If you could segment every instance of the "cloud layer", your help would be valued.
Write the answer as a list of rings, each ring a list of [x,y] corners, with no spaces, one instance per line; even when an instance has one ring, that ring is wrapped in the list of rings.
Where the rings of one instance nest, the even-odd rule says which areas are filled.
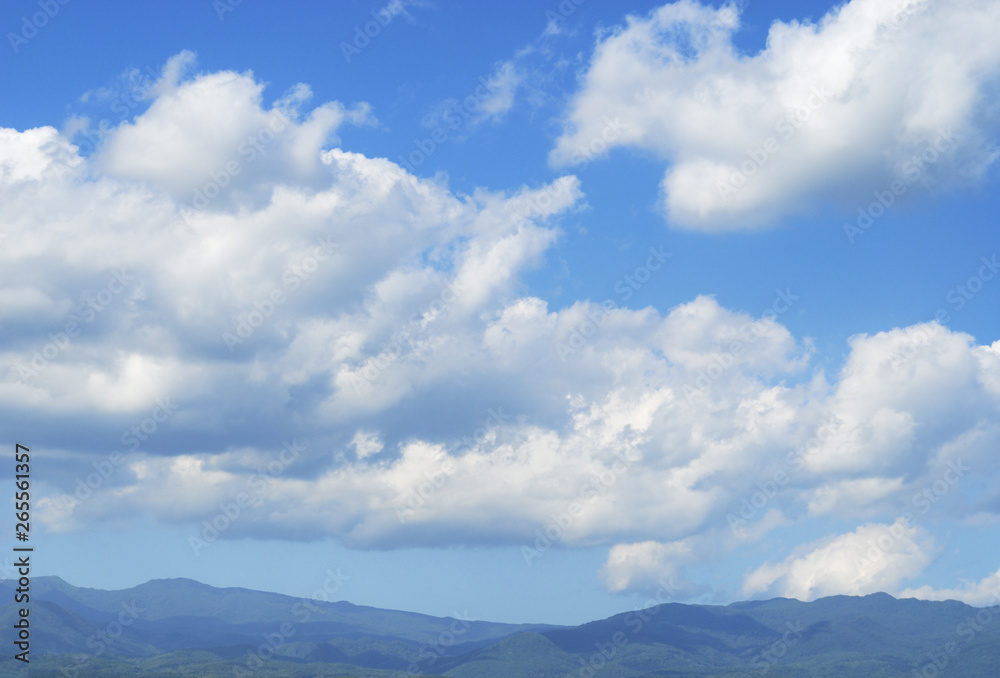
[[[788,214],[832,203],[850,209],[869,205],[875,191],[895,190],[898,197],[914,186],[944,188],[967,183],[981,177],[997,158],[997,119],[988,101],[995,96],[1000,72],[1000,47],[988,37],[1000,30],[1000,8],[987,0],[853,0],[834,9],[817,24],[776,21],[770,28],[765,48],[753,55],[739,53],[732,40],[740,25],[738,7],[729,4],[718,10],[687,0],[661,6],[644,17],[629,17],[626,23],[601,37],[550,158],[556,166],[573,166],[617,146],[653,151],[670,163],[662,182],[663,204],[671,224],[705,230],[757,228]],[[609,120],[618,131],[608,134]]]
[[[38,516],[54,532],[150,521],[190,526],[195,553],[218,539],[245,536],[311,540],[332,536],[357,549],[496,543],[520,547],[528,566],[552,548],[606,546],[611,551],[602,575],[611,591],[645,591],[667,574],[692,596],[703,589],[685,578],[686,568],[735,553],[763,533],[786,525],[841,520],[860,526],[749,575],[745,591],[803,596],[901,586],[934,557],[933,521],[973,511],[995,517],[1000,506],[957,491],[969,477],[995,483],[1000,348],[932,323],[851,338],[843,371],[830,377],[812,366],[813,345],[781,325],[779,312],[795,300],[779,289],[773,310],[754,318],[701,295],[665,312],[587,299],[559,309],[523,292],[521,281],[560,237],[559,218],[584,200],[572,174],[537,187],[459,195],[440,182],[416,178],[386,159],[366,157],[335,146],[338,126],[370,122],[368,107],[327,103],[307,111],[308,87],[299,86],[265,106],[262,87],[249,72],[182,75],[191,58],[182,54],[169,64],[145,113],[109,131],[102,146],[88,157],[55,129],[0,130],[0,198],[5,206],[2,262],[18,285],[4,293],[0,404],[26,421],[57,417],[81,422],[79,435],[54,447],[61,471],[45,489]],[[865,577],[852,574],[853,557],[908,512],[898,541]],[[634,262],[650,277],[670,264],[669,253],[653,247]]]
[[[880,524],[864,524],[853,532],[829,539],[798,555],[792,555],[784,561],[774,565],[767,563],[747,576],[744,585],[744,594],[753,595],[766,592],[770,595],[809,600],[828,595],[863,595],[880,591],[896,591],[902,582],[921,573],[932,559],[934,548],[933,539],[921,528],[901,519],[890,525]]]

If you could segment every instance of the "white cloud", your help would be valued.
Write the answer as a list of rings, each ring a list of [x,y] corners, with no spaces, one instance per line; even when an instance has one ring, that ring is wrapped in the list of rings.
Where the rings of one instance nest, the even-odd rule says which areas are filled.
[[[62,140],[54,129],[46,127],[32,129],[21,132],[6,128],[0,128],[0,142],[4,149],[4,153],[0,158],[0,180],[6,185],[12,185],[28,180],[38,180],[57,158],[65,162],[70,156],[69,144]]]
[[[952,440],[957,428],[968,428],[992,417],[997,403],[996,396],[982,385],[997,369],[990,347],[972,347],[972,337],[948,330],[934,322],[877,333],[873,336],[859,335],[849,339],[851,349],[828,405],[830,413],[838,422],[831,435],[811,450],[805,459],[808,468],[817,473],[857,472],[896,473],[912,467],[915,449],[924,448],[920,459],[933,457],[931,449]]]
[[[651,541],[616,545],[610,549],[606,562],[599,572],[608,591],[615,593],[631,592],[650,595],[665,589],[674,599],[687,599],[705,591],[705,587],[694,584],[686,579],[683,573],[683,566],[698,560],[692,540],[683,540],[678,542],[662,543]]]
[[[957,600],[973,606],[995,606],[1000,605],[1000,570],[999,570],[977,582],[965,582],[961,588],[949,589],[936,589],[930,586],[924,586],[903,590],[898,596],[905,598],[911,597],[927,600]]]
[[[468,543],[531,545],[536,530],[554,529],[561,545],[612,547],[605,575],[612,589],[640,590],[655,577],[747,546],[747,536],[848,506],[859,520],[890,521],[959,458],[985,483],[1000,477],[992,456],[1000,396],[1000,344],[978,346],[970,336],[929,323],[851,339],[844,369],[831,379],[811,365],[815,349],[769,313],[758,319],[700,295],[663,313],[583,300],[559,308],[522,291],[523,274],[543,261],[560,234],[560,217],[584,203],[579,180],[569,175],[545,185],[458,195],[440,181],[419,180],[391,162],[337,148],[329,134],[349,113],[335,102],[306,111],[307,90],[297,87],[270,107],[252,76],[225,72],[172,80],[133,122],[111,130],[105,147],[86,159],[56,129],[0,130],[0,199],[4,203],[0,263],[18,285],[2,307],[9,340],[0,351],[0,404],[14,416],[73,415],[90,427],[51,478],[48,497],[72,491],[114,440],[168,396],[181,410],[139,446],[93,496],[71,508],[50,503],[43,520],[54,529],[84,529],[108,520],[198,524],[245,489],[254,472],[280,450],[280,433],[294,431],[307,451],[268,483],[258,502],[225,536],[276,536],[295,523],[294,540],[333,536],[359,549]],[[277,109],[289,111],[287,128],[203,209],[182,210],[198,182],[188,174],[226,166],[241,139]],[[807,590],[801,572],[819,560],[805,557],[753,580],[791,592],[888,583],[887,572],[852,582],[834,573]],[[780,470],[787,477],[741,536],[732,534],[727,517]],[[239,133],[201,145],[194,156],[171,152],[228,116]],[[830,419],[838,421],[797,465],[788,460]],[[957,511],[962,493],[950,491],[934,511]],[[73,321],[78,331],[64,346],[49,343]],[[903,550],[905,573],[924,561]],[[164,153],[158,160],[136,153],[140,147]]]
[[[480,103],[479,109],[483,118],[500,118],[514,106],[517,90],[523,78],[517,71],[517,67],[513,61],[504,61],[497,65],[493,74],[487,79],[491,95]]]
[[[0,288],[0,318],[13,317],[24,315],[42,315],[57,318],[71,309],[67,302],[57,304],[42,291],[31,288]]]
[[[655,9],[647,17],[629,17],[626,23],[601,37],[550,158],[555,165],[574,165],[615,146],[653,150],[670,163],[662,183],[664,207],[672,224],[704,230],[756,228],[788,213],[814,209],[827,202],[851,209],[872,202],[872,192],[888,190],[892,182],[962,184],[982,175],[996,158],[996,121],[982,104],[995,88],[1000,65],[1000,46],[988,37],[1000,30],[1000,8],[987,0],[953,3],[946,0],[853,0],[834,9],[817,24],[776,21],[770,28],[766,48],[754,55],[739,54],[731,39],[739,27],[738,11],[731,4],[716,10],[689,0],[680,0]],[[607,136],[607,120],[620,120],[618,134]],[[921,165],[912,159],[938,143]]]
[[[991,348],[971,346],[970,338],[933,325],[855,339],[840,381],[828,386],[820,374],[798,386],[770,383],[803,371],[809,351],[772,319],[757,320],[723,309],[712,298],[700,297],[661,317],[653,310],[612,309],[583,347],[561,362],[554,347],[601,306],[582,302],[553,312],[541,299],[482,296],[467,307],[440,293],[448,277],[393,268],[371,286],[366,304],[357,311],[316,313],[304,309],[299,323],[260,348],[247,345],[247,362],[223,372],[208,362],[199,367],[209,394],[238,378],[251,386],[249,406],[262,407],[280,395],[318,380],[324,387],[306,415],[350,432],[342,442],[355,452],[307,478],[293,469],[274,481],[261,507],[233,533],[270,533],[293,518],[303,536],[333,535],[356,547],[485,543],[531,544],[534,530],[547,528],[561,515],[556,541],[567,546],[614,545],[605,575],[615,590],[640,590],[657,572],[676,576],[681,551],[649,544],[684,543],[695,536],[707,540],[685,563],[729,552],[746,544],[745,533],[758,535],[788,522],[784,514],[839,514],[872,517],[910,506],[913,494],[937,481],[955,459],[993,477],[987,460],[993,430],[980,422],[995,415],[998,398],[979,387],[997,369]],[[915,424],[935,432],[926,445],[909,442],[902,457],[896,439],[865,440],[865,464],[835,467],[842,477],[806,463],[801,470],[787,460],[786,450],[804,448],[820,422],[840,411],[842,394],[866,390],[860,376],[879,381],[879,402],[905,413]],[[159,470],[134,485],[143,491],[101,494],[79,508],[81,525],[114,511],[121,515],[155,514],[182,480],[171,462],[140,456],[137,463]],[[470,416],[445,407],[423,410],[418,420],[463,429],[470,440],[459,445],[454,436],[413,433],[414,418],[396,434],[401,412],[429,396],[450,403],[479,399]],[[726,516],[778,470],[790,478],[742,535],[732,535]],[[201,490],[209,503],[226,501],[245,480],[245,469],[219,466],[220,482]],[[863,367],[892,361],[893,337],[912,337],[925,334],[921,350],[882,371]],[[930,395],[946,392],[940,378],[959,380],[947,388],[965,394],[976,410],[933,407]],[[189,465],[212,467],[212,460],[233,450],[189,452]],[[707,368],[739,342],[743,347],[720,374]],[[479,428],[485,409],[498,406],[511,416]],[[836,435],[818,447],[822,455],[843,456]],[[504,287],[504,279],[486,270],[486,290]],[[949,365],[974,365],[966,371],[937,370],[942,355]],[[906,475],[887,477],[869,474],[888,466]],[[160,519],[189,521],[192,515],[172,512]],[[707,372],[715,376],[699,391],[692,391]],[[261,371],[259,392],[249,379]],[[258,446],[253,453],[266,458],[268,451]],[[162,503],[144,501],[163,493]]]
[[[875,592],[896,590],[902,581],[919,575],[930,562],[935,552],[934,540],[922,527],[909,525],[903,518],[891,524],[866,524],[849,533],[808,546],[798,553],[777,564],[766,563],[746,576],[742,592],[747,595],[788,597],[807,601],[830,595],[863,595]]]
[[[351,442],[355,449],[356,457],[360,460],[372,455],[378,453],[384,448],[384,444],[377,432],[363,431],[358,431],[355,435]]]
[[[818,487],[808,495],[808,511],[810,515],[826,515],[831,514],[850,515],[860,511],[870,510],[870,505],[892,495],[897,494],[904,484],[904,478],[883,478],[873,477],[839,481]]]
[[[501,122],[508,112],[514,108],[525,78],[517,59],[498,62],[490,74],[479,77],[476,86],[463,97],[443,99],[424,116],[422,123],[426,128],[434,128],[439,141],[450,138],[462,141],[486,122]],[[423,141],[423,148],[433,148],[437,142],[429,138]]]
[[[158,93],[147,111],[134,121],[115,128],[97,154],[102,168],[108,175],[141,181],[157,186],[189,205],[199,207],[200,195],[213,202],[216,192],[249,194],[285,179],[308,183],[320,172],[321,163],[317,150],[324,146],[344,120],[361,123],[369,121],[367,106],[347,110],[337,102],[318,106],[300,121],[299,107],[311,97],[309,87],[299,84],[269,109],[261,108],[263,85],[254,81],[251,73],[241,74],[227,71],[202,75],[179,84],[179,80],[193,62],[193,55],[186,52],[170,60],[153,91]]]
[[[18,346],[8,345],[2,359],[6,381],[2,397],[17,402],[93,408],[95,402],[106,402],[104,387],[120,389],[112,402],[133,391],[110,375],[127,365],[176,364],[180,373],[198,374],[184,389],[194,399],[205,395],[197,386],[233,377],[232,364],[217,360],[219,351],[253,359],[256,351],[285,345],[272,361],[256,361],[246,377],[250,388],[269,388],[272,380],[295,386],[323,371],[363,367],[370,353],[446,287],[459,284],[465,291],[456,315],[471,319],[512,289],[522,268],[535,264],[557,230],[536,223],[571,207],[582,197],[572,176],[559,179],[550,187],[522,189],[515,197],[482,192],[474,198],[456,196],[435,183],[418,181],[391,162],[327,148],[328,134],[343,117],[367,118],[364,104],[350,113],[334,102],[300,115],[297,110],[308,97],[307,88],[297,87],[270,109],[262,108],[262,86],[248,76],[223,71],[180,80],[187,56],[172,59],[149,110],[108,133],[105,144],[92,158],[83,157],[53,128],[0,132],[6,243],[0,257],[20,286],[5,296],[3,312],[24,326]],[[243,155],[239,146],[281,111],[287,113],[287,127],[262,151]],[[333,364],[299,348],[312,334],[340,327]],[[221,195],[202,206],[193,203],[193,193],[235,161],[240,171],[215,184]],[[235,335],[261,307],[269,321],[227,348],[222,335]],[[42,329],[75,334],[68,346],[52,346]],[[150,398],[166,385],[153,380],[147,390]]]

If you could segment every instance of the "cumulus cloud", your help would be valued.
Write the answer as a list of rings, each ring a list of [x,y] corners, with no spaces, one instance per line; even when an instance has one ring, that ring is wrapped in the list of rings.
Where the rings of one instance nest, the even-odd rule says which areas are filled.
[[[13,420],[60,416],[85,421],[73,442],[51,445],[55,470],[42,489],[39,518],[53,531],[149,521],[199,527],[243,493],[252,500],[222,537],[335,538],[358,549],[495,543],[536,548],[539,532],[557,547],[610,547],[603,577],[612,591],[634,591],[745,546],[748,538],[797,520],[843,512],[874,523],[813,550],[851,554],[903,510],[917,511],[912,498],[927,489],[941,514],[963,507],[946,470],[958,462],[988,482],[1000,473],[992,458],[1000,393],[1000,343],[989,346],[933,323],[851,338],[845,368],[832,378],[811,365],[815,349],[768,313],[756,318],[701,295],[664,312],[585,299],[559,308],[522,291],[523,274],[541,263],[560,236],[560,218],[584,202],[579,180],[569,174],[545,185],[457,194],[441,181],[419,180],[394,163],[337,147],[334,131],[356,111],[355,122],[367,121],[366,107],[330,103],[307,109],[308,91],[299,86],[267,102],[265,88],[248,73],[186,74],[174,61],[146,112],[108,132],[104,145],[87,157],[56,129],[0,130],[0,198],[4,206],[0,262],[14,281],[1,307],[0,401]],[[754,573],[748,589],[812,595],[844,584],[846,592],[896,583],[893,572],[915,573],[933,548],[924,528],[906,528],[887,558],[896,565],[853,578],[807,553]],[[256,134],[278,110],[288,122],[267,145]],[[192,156],[172,152],[215,129]],[[251,159],[239,150],[248,136],[263,145]],[[815,584],[804,584],[809,567],[822,574]],[[748,523],[740,534],[731,529],[733,515]],[[636,263],[671,260],[644,252]],[[163,154],[154,163],[136,149]]]
[[[1000,569],[998,571],[984,578],[978,582],[964,582],[962,587],[951,589],[936,589],[930,586],[904,589],[898,596],[903,597],[910,597],[928,600],[957,600],[975,606],[993,606],[1000,605]]]
[[[541,222],[575,204],[581,196],[574,177],[507,195],[455,196],[441,185],[419,181],[388,161],[360,156],[331,146],[330,133],[349,113],[335,102],[300,113],[309,92],[300,86],[265,107],[260,86],[250,74],[212,73],[182,79],[187,57],[171,60],[148,111],[108,132],[104,145],[88,158],[54,128],[1,131],[5,246],[0,256],[19,286],[4,297],[5,334],[3,399],[8,403],[30,403],[41,410],[90,411],[114,404],[120,411],[140,413],[158,397],[182,393],[188,405],[209,397],[218,385],[241,372],[248,386],[243,394],[230,390],[230,402],[239,408],[277,387],[285,403],[297,389],[316,386],[315,379],[360,371],[399,330],[474,318],[515,286],[520,269],[534,264],[558,231]],[[445,311],[435,305],[445,288],[462,289],[462,299]],[[283,129],[260,137],[278,111],[284,116]],[[436,334],[414,331],[408,346]],[[201,408],[207,427],[218,408]],[[382,378],[385,399],[394,382]],[[281,408],[264,408],[277,417]]]
[[[867,465],[840,479],[810,465],[810,452],[827,450],[814,433],[836,407],[838,391],[816,377],[798,386],[773,385],[764,375],[794,375],[802,370],[808,351],[772,320],[755,319],[723,309],[713,300],[703,296],[660,318],[656,313],[581,304],[554,312],[534,297],[510,300],[486,323],[443,316],[417,334],[418,348],[386,347],[354,374],[340,337],[351,325],[338,320],[342,329],[317,335],[315,322],[285,346],[287,357],[273,367],[280,377],[298,384],[327,374],[327,390],[305,411],[342,428],[366,420],[366,429],[349,428],[332,460],[293,465],[271,480],[261,503],[230,534],[276,534],[292,521],[303,539],[331,535],[360,548],[470,543],[509,544],[537,548],[537,530],[559,546],[613,546],[603,575],[611,591],[644,591],[663,576],[684,581],[679,568],[741,548],[747,534],[759,535],[788,522],[784,514],[877,516],[904,509],[918,513],[910,498],[927,487],[936,506],[963,477],[943,475],[953,462],[983,473],[991,432],[939,408],[910,412],[915,421],[941,430],[948,442],[942,446],[911,446],[903,477],[871,476]],[[184,463],[138,455],[128,460],[121,491],[102,493],[79,506],[73,522],[89,523],[103,516],[152,512],[167,521],[192,521],[207,507],[230,501],[246,483],[247,468],[230,463],[237,450],[184,454]],[[410,426],[400,438],[393,423],[427,393],[455,401],[473,396],[458,376],[472,371],[498,401],[467,420],[462,439]],[[192,468],[212,469],[215,482],[199,487],[187,513],[159,513],[153,506],[168,506]],[[728,517],[741,510],[740,497],[752,499],[764,480],[775,489],[742,533],[733,534]],[[601,317],[605,317],[586,345],[559,361],[555,347],[562,334]],[[699,390],[711,362],[742,341],[745,346],[727,369]],[[897,458],[896,440],[866,446],[876,469]],[[987,350],[942,329],[937,339],[945,347],[954,342],[971,356]],[[237,452],[264,462],[274,453],[258,446]],[[861,355],[882,338],[857,338],[852,345]],[[421,410],[433,419],[456,416],[454,409]],[[796,572],[821,560],[817,555],[792,568]],[[850,359],[839,383],[854,373]],[[782,490],[770,480],[783,472]],[[949,477],[940,494],[933,483]],[[997,401],[980,406],[986,417]],[[965,389],[980,377],[970,373]]]
[[[1000,48],[988,38],[1000,28],[1000,8],[987,0],[954,3],[943,0],[853,0],[835,8],[818,23],[776,21],[770,28],[765,48],[753,55],[740,54],[731,40],[741,25],[737,6],[731,4],[716,9],[688,0],[661,5],[644,17],[630,16],[624,24],[602,35],[549,159],[557,166],[577,164],[617,146],[654,151],[670,163],[662,182],[663,204],[671,224],[703,230],[755,228],[785,215],[832,203],[852,210],[899,180],[899,196],[913,186],[962,184],[981,176],[995,162],[997,120],[985,102],[995,92],[1000,68]]]
[[[263,85],[255,81],[250,73],[240,74],[228,71],[207,74],[181,82],[195,60],[192,53],[186,51],[168,61],[161,79],[150,89],[155,97],[148,110],[133,122],[120,125],[110,134],[98,153],[99,167],[105,174],[151,184],[198,208],[200,202],[212,202],[225,189],[224,199],[236,200],[283,181],[306,182],[320,173],[321,159],[317,151],[331,141],[337,128],[345,121],[361,124],[372,121],[366,104],[347,109],[337,101],[319,106],[300,118],[300,107],[312,97],[308,86],[299,84],[267,109],[262,108]]]
[[[687,579],[683,571],[684,566],[698,561],[697,547],[693,538],[675,542],[663,543],[652,541],[616,545],[610,549],[606,562],[599,572],[608,591],[615,593],[633,593],[653,595],[661,591],[667,593],[674,599],[689,599],[705,592],[708,588],[703,584],[699,585]]]
[[[942,454],[941,446],[951,444],[947,457],[982,458],[988,434],[966,439],[962,445],[953,437],[957,426],[972,432],[982,426],[989,430],[996,404],[996,394],[988,384],[996,364],[996,346],[975,347],[969,335],[951,332],[934,321],[872,335],[858,335],[849,340],[851,351],[840,374],[836,390],[829,399],[829,411],[837,423],[821,443],[811,448],[803,460],[811,471],[834,475],[862,472],[895,474],[911,468],[915,450],[922,450],[921,458],[932,459]],[[888,478],[877,484],[881,491],[889,489],[894,481]]]
[[[897,493],[903,486],[904,478],[883,478],[874,477],[840,481],[822,485],[809,494],[808,509],[810,515],[847,514],[869,510],[871,504]]]
[[[808,600],[830,595],[862,595],[882,591],[894,591],[905,580],[919,575],[930,562],[936,551],[934,540],[922,527],[910,525],[902,518],[891,524],[864,524],[851,533],[827,539],[807,547],[778,564],[766,563],[746,576],[743,588],[745,594],[753,596],[777,596]]]

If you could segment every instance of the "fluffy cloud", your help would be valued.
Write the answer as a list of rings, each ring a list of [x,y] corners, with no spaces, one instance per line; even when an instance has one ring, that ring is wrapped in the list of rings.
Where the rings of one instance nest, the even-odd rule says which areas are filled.
[[[943,516],[962,510],[964,475],[992,482],[1000,473],[990,453],[1000,401],[1000,343],[988,347],[933,323],[851,338],[845,368],[831,379],[811,365],[814,348],[768,314],[752,318],[703,295],[663,312],[583,299],[560,309],[523,292],[521,279],[560,238],[559,216],[581,205],[579,180],[568,175],[543,186],[457,195],[440,181],[420,180],[393,163],[335,147],[337,125],[369,120],[366,107],[330,103],[307,111],[303,85],[265,105],[264,90],[247,72],[181,76],[187,56],[170,63],[146,112],[107,132],[105,145],[87,157],[56,129],[0,130],[0,194],[6,238],[0,260],[16,284],[3,301],[0,401],[13,419],[45,423],[53,415],[81,422],[73,440],[57,439],[38,517],[55,531],[148,520],[189,526],[195,536],[243,495],[246,504],[220,537],[335,538],[360,549],[481,543],[524,546],[540,557],[551,547],[610,547],[604,578],[613,591],[634,591],[745,546],[749,538],[801,519],[834,514],[885,522],[908,510],[924,519],[917,496]],[[754,574],[751,590],[814,593],[842,584],[860,589],[891,584],[894,571],[916,574],[930,550],[924,528],[908,528],[889,559],[901,567],[852,579],[839,570],[806,587],[802,572],[823,560],[808,553]],[[277,112],[288,121],[261,152],[243,154]],[[819,548],[856,552],[861,531]],[[209,134],[193,155],[171,151]],[[657,258],[645,251],[636,266]]]
[[[700,559],[693,538],[675,542],[663,543],[651,541],[627,544],[618,544],[610,549],[607,560],[600,572],[607,590],[615,593],[628,592],[654,595],[661,590],[668,592],[674,599],[689,599],[705,592],[707,587],[693,583],[685,578],[683,567]]]
[[[731,4],[716,10],[689,0],[680,0],[653,10],[647,17],[634,17],[601,38],[569,111],[564,132],[550,154],[555,165],[575,165],[616,146],[653,150],[671,163],[662,181],[663,203],[671,223],[698,229],[756,228],[783,215],[833,202],[850,209],[871,202],[873,191],[885,191],[898,179],[903,194],[913,185],[968,181],[982,175],[997,157],[997,121],[983,101],[996,89],[1000,49],[989,37],[1000,29],[1000,8],[987,0],[953,3],[942,0],[853,0],[834,9],[817,24],[777,21],[771,26],[765,48],[755,55],[740,54],[731,39],[739,27],[738,9]]]
[[[965,582],[961,588],[949,589],[936,589],[930,586],[923,586],[902,591],[899,597],[910,597],[928,600],[958,600],[974,606],[995,606],[1000,605],[1000,570],[977,582]]]
[[[943,432],[942,446],[909,444],[906,466],[900,466],[896,440],[865,442],[872,464],[835,474],[810,464],[815,455],[843,455],[826,434],[814,437],[823,420],[837,413],[838,393],[855,376],[850,358],[835,389],[816,378],[795,387],[769,384],[760,373],[796,374],[806,352],[771,320],[756,320],[724,310],[709,298],[699,298],[661,318],[654,313],[613,309],[587,344],[562,363],[554,350],[561,326],[580,326],[596,305],[549,311],[543,300],[515,299],[483,325],[429,325],[418,349],[398,355],[386,348],[383,371],[357,375],[362,392],[331,368],[350,360],[328,348],[340,342],[336,332],[310,337],[309,363],[294,362],[294,382],[307,383],[314,374],[329,374],[331,389],[308,410],[343,428],[366,420],[365,430],[347,429],[332,460],[317,459],[311,449],[300,460],[270,475],[258,503],[227,535],[283,533],[292,522],[303,539],[332,535],[357,548],[496,542],[524,546],[537,558],[552,544],[566,546],[613,545],[603,574],[611,591],[646,590],[663,576],[682,578],[680,568],[742,547],[746,534],[732,532],[730,516],[748,517],[747,532],[758,535],[788,522],[784,515],[878,516],[907,510],[921,519],[932,504],[939,513],[961,509],[961,493],[953,491],[966,475],[991,476],[995,471],[985,464],[994,432],[943,408],[904,410],[915,422]],[[63,528],[149,511],[167,521],[194,522],[248,489],[248,474],[272,461],[279,450],[256,446],[161,459],[139,454],[129,458],[114,489],[79,504]],[[392,448],[393,424],[422,393],[455,401],[455,393],[470,396],[454,376],[471,370],[500,397],[468,424],[462,439],[411,428]],[[734,363],[699,391],[712,360],[742,337],[746,345]],[[940,349],[955,343],[972,358],[992,348],[970,346],[968,337],[938,329]],[[772,489],[752,516],[742,513],[741,496],[758,507],[756,493],[769,483]],[[853,351],[864,356],[884,337],[855,337]],[[892,462],[904,476],[884,478],[870,473]],[[190,469],[200,469],[212,482],[189,484]],[[184,487],[198,495],[174,508]],[[796,572],[818,561],[818,556],[787,568]],[[982,375],[966,375],[965,390]],[[918,374],[934,369],[929,358]],[[995,402],[981,406],[985,418]],[[445,412],[424,410],[432,418]]]
[[[910,525],[902,518],[891,524],[868,524],[858,527],[854,532],[838,536],[813,545],[777,564],[767,563],[745,577],[743,592],[748,595],[770,595],[809,600],[830,595],[861,595],[882,591],[895,591],[902,581],[919,575],[930,562],[935,552],[934,540],[922,527]]]
[[[133,123],[122,124],[112,132],[98,152],[97,163],[103,173],[119,178],[137,180],[165,191],[184,202],[198,207],[201,202],[215,200],[217,190],[229,204],[249,203],[249,194],[285,180],[302,184],[321,175],[322,160],[317,150],[333,139],[336,129],[346,121],[361,124],[372,121],[365,104],[348,110],[336,102],[321,105],[300,118],[300,107],[312,97],[307,85],[296,86],[266,110],[261,107],[263,85],[254,81],[251,75],[226,72],[205,74],[181,84],[181,79],[193,63],[195,55],[185,51],[168,62],[162,78],[151,91],[155,96],[149,108]]]
[[[804,461],[810,470],[834,476],[861,472],[897,474],[911,468],[915,450],[923,460],[962,455],[968,460],[983,459],[986,445],[996,427],[991,424],[997,405],[996,392],[991,383],[997,364],[997,345],[976,347],[968,335],[952,332],[933,322],[879,333],[873,336],[861,335],[850,338],[851,352],[841,372],[837,388],[828,401],[829,412],[837,422],[829,435],[805,455]],[[981,429],[981,435],[958,441],[955,437],[956,428],[972,431]],[[893,481],[887,480],[879,485],[887,490]]]

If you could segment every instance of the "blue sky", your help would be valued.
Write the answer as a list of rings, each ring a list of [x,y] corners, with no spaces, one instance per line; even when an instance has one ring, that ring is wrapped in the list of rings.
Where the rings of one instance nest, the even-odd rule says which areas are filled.
[[[927,0],[718,4],[633,2],[393,3],[4,3],[0,55],[0,396],[3,438],[33,449],[38,570],[86,587],[121,588],[167,576],[309,596],[334,570],[344,577],[336,597],[367,605],[496,620],[578,623],[634,608],[654,595],[693,603],[874,592],[987,604],[998,589],[1000,386],[996,214],[1000,10],[992,2]]]

